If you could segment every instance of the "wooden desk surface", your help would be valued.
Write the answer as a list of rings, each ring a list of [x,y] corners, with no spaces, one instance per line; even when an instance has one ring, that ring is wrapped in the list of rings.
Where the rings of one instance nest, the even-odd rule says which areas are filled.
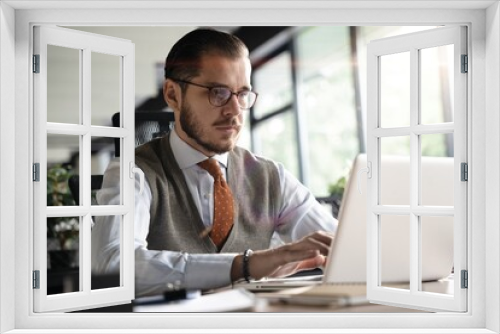
[[[268,302],[264,301],[263,303],[258,303],[253,312],[285,313],[421,313],[425,311],[422,311],[390,306],[374,304],[366,304],[347,306],[322,306],[302,305],[292,304],[281,302]]]

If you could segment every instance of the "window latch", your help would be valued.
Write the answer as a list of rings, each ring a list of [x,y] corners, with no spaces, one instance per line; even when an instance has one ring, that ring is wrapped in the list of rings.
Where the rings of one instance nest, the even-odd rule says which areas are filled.
[[[139,195],[141,195],[142,194],[144,189],[145,177],[144,172],[137,167],[136,168],[134,162],[130,162],[129,165],[129,176],[132,180],[133,179],[135,178],[135,174],[139,174],[139,185],[140,183]]]
[[[357,188],[359,193],[362,194],[362,192],[360,188],[360,184],[359,182],[361,175],[361,173],[366,172],[369,179],[371,179],[372,175],[371,161],[367,161],[367,167],[362,169],[358,170],[357,175]]]

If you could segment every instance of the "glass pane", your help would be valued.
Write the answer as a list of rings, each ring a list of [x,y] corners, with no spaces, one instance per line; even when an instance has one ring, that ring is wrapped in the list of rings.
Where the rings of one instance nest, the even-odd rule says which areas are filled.
[[[121,111],[121,57],[93,52],[91,58],[91,93],[92,125],[112,126],[112,115]]]
[[[120,287],[120,265],[121,259],[120,257],[122,216],[98,216],[93,218],[94,224],[91,235],[92,241],[91,245],[92,271],[92,276],[91,287],[93,290],[116,287]]]
[[[421,242],[422,258],[421,262],[422,268],[422,289],[423,291],[447,294],[453,294],[453,280],[450,281],[450,276],[452,272],[453,264],[454,239],[453,236],[453,217],[439,217],[423,216],[420,218],[421,226]],[[436,268],[444,268],[441,272]]]
[[[409,282],[410,272],[410,217],[401,215],[382,215],[380,218],[380,224],[381,260],[380,264],[381,280],[381,286],[407,289],[410,287],[405,284]]]
[[[410,125],[410,52],[406,52],[397,54],[382,56],[380,58],[380,123],[380,127],[404,127]]]
[[[292,112],[286,112],[263,122],[255,128],[255,151],[257,154],[265,156],[276,161],[284,164],[285,168],[298,178],[297,144],[295,121],[294,116]]]
[[[297,54],[300,79],[306,81],[318,76],[330,77],[350,71],[352,66],[350,58],[351,54],[350,44],[349,27],[343,26],[318,26],[314,27],[305,27],[299,34],[297,38]],[[343,77],[338,77],[337,80],[342,81]]]
[[[422,156],[421,165],[421,205],[432,206],[454,206],[454,171],[453,144],[453,134],[430,134],[430,135],[420,135]]]
[[[307,118],[304,123],[307,131],[308,147],[313,148],[321,147],[322,149],[307,149],[308,156],[305,157],[308,162],[308,186],[315,196],[328,196],[332,193],[336,196],[342,196],[334,185],[347,177],[353,160],[360,149],[358,140],[353,73],[348,27],[309,27],[299,34],[297,43],[298,55],[298,74],[300,89],[302,95],[301,106],[302,117]]]
[[[79,280],[79,245],[80,217],[47,217],[47,295],[66,293],[80,291]]]
[[[120,143],[121,139],[117,138],[101,137],[97,137],[93,136],[91,143],[91,205],[122,205],[121,186],[121,157],[115,157],[115,139]],[[97,202],[96,194],[99,189],[101,189],[103,177],[104,173],[113,160],[114,179],[113,186],[117,188],[114,189],[114,196],[102,198],[100,203]]]
[[[275,111],[292,103],[292,95],[293,97],[291,70],[292,68],[290,52],[284,52],[273,58],[254,72],[253,82],[255,90],[260,93],[253,110],[255,118],[260,118],[271,112]]]
[[[448,122],[453,122],[454,108],[454,73],[453,69],[454,63],[453,59],[454,49],[454,45],[436,47],[420,50],[420,75],[421,121],[422,124],[428,124]]]
[[[409,162],[410,156],[410,140],[409,136],[398,136],[396,137],[386,137],[380,139],[381,160],[380,173],[380,192],[381,196],[380,205],[410,205],[410,166]]]
[[[67,135],[47,134],[47,206],[71,206],[75,205],[75,196],[78,196],[78,186],[74,187],[72,185],[78,185],[78,180],[72,176],[78,174],[79,158],[80,160],[79,147],[80,140],[79,136]]]
[[[52,122],[80,124],[80,56],[81,50],[49,45],[47,47],[47,121]]]

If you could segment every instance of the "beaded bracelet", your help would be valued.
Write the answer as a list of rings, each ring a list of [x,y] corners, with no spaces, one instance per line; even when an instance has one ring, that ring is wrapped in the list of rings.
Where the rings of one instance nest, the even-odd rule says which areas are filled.
[[[243,254],[243,268],[242,266],[243,272],[243,276],[246,282],[250,282],[249,265],[249,259],[253,252],[251,249],[246,249]]]

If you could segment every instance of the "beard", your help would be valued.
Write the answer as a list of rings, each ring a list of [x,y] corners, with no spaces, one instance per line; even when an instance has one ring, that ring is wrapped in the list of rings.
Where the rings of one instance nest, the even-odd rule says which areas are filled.
[[[184,132],[199,145],[206,150],[217,154],[221,154],[230,151],[234,148],[238,136],[233,141],[221,142],[216,142],[207,138],[208,137],[206,131],[198,121],[197,117],[185,100],[180,111],[180,123]],[[226,120],[220,121],[213,125],[237,125],[237,121],[234,119],[228,119]]]

